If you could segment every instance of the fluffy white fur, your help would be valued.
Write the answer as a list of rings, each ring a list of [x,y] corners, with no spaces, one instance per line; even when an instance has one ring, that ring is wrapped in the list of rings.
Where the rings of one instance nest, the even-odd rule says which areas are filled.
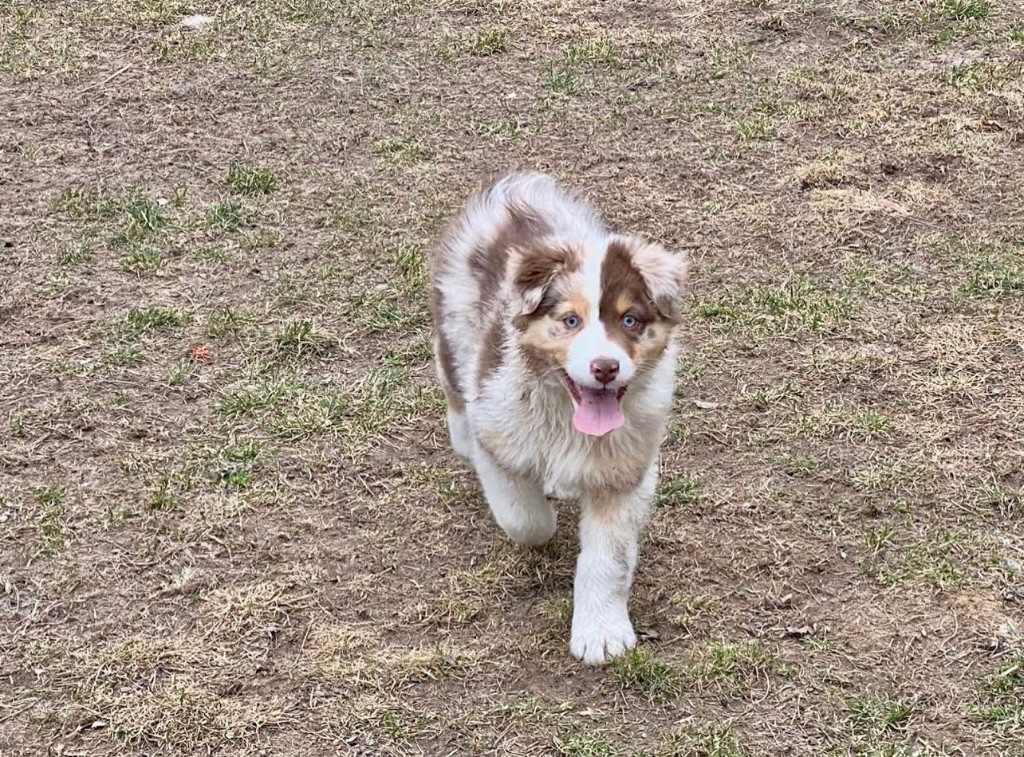
[[[509,220],[509,207],[525,208],[548,223],[554,237],[586,250],[582,267],[583,289],[594,313],[598,312],[601,290],[601,266],[611,235],[591,206],[563,192],[551,178],[537,174],[516,174],[503,179],[473,199],[450,230],[435,262],[434,284],[444,299],[434,325],[448,342],[464,401],[449,404],[448,424],[454,448],[473,464],[496,522],[518,545],[543,545],[556,531],[556,513],[546,495],[581,500],[580,549],[576,573],[570,651],[586,663],[599,664],[632,648],[637,640],[626,608],[637,560],[639,536],[648,516],[657,480],[657,452],[672,405],[676,348],[672,340],[655,364],[639,372],[619,345],[610,340],[601,321],[593,318],[569,346],[567,371],[577,383],[593,383],[588,364],[598,354],[619,359],[619,383],[629,383],[621,407],[627,424],[600,439],[581,434],[572,427],[573,403],[562,377],[554,373],[539,377],[532,374],[523,354],[515,348],[513,319],[522,303],[513,290],[510,274],[503,277],[496,307],[506,348],[500,365],[481,386],[475,379],[484,350],[485,333],[478,310],[482,282],[470,262],[475,250],[492,242]],[[639,260],[658,295],[681,285],[686,263],[677,255],[669,270],[645,250]],[[610,485],[625,465],[638,469],[637,484],[627,490]],[[451,389],[439,364],[447,394]]]

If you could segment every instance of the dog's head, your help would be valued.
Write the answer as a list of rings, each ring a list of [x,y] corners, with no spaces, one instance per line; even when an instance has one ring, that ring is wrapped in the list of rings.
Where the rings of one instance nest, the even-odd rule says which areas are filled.
[[[532,369],[541,377],[556,375],[563,381],[575,407],[573,425],[579,432],[600,437],[625,424],[620,404],[631,383],[658,363],[667,346],[677,318],[688,266],[685,257],[634,237],[616,235],[600,248],[575,246],[548,238],[518,251],[510,258],[510,277],[520,313],[515,320],[519,346]]]

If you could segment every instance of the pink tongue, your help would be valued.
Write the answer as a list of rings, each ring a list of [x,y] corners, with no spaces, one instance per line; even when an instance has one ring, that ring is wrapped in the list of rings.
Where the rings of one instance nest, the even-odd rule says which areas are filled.
[[[597,390],[579,386],[578,390],[581,398],[573,418],[573,426],[582,433],[593,436],[602,436],[624,425],[624,419],[615,390]]]

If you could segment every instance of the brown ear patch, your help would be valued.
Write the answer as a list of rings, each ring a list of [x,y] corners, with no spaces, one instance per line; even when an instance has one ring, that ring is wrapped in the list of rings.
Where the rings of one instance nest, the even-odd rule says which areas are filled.
[[[630,313],[645,325],[659,317],[650,299],[643,277],[634,265],[629,247],[625,242],[614,241],[609,244],[601,269],[601,284],[600,317],[610,338],[619,343],[630,353],[632,343],[637,341],[637,335],[624,328],[621,318]]]
[[[582,261],[578,252],[563,243],[542,241],[517,251],[510,272],[513,288],[521,300],[519,313],[513,319],[517,329],[523,330],[529,321],[545,315],[563,299],[559,283],[569,275],[579,270]]]
[[[627,240],[613,240],[609,245],[602,265],[601,284],[600,317],[605,326],[608,337],[622,346],[634,361],[643,362],[657,358],[667,345],[669,333],[676,320],[674,301],[669,298],[660,303],[653,298],[649,286],[636,262],[633,249]],[[623,319],[628,314],[637,320],[637,326],[631,329],[624,326]]]
[[[472,271],[479,284],[480,289],[479,304],[482,313],[493,311],[494,301],[506,272],[506,268],[510,254],[513,249],[526,247],[550,232],[550,228],[542,218],[528,209],[513,205],[507,205],[508,220],[500,229],[492,242],[478,246],[470,255],[469,262]]]
[[[521,292],[547,287],[556,276],[577,271],[581,262],[576,252],[563,245],[552,246],[541,243],[523,249],[516,270],[514,282],[517,289]]]

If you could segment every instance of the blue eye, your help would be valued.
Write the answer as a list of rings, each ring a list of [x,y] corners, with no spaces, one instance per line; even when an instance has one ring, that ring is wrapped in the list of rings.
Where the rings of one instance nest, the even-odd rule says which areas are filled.
[[[581,322],[579,317],[573,314],[570,314],[563,319],[563,322],[568,329],[573,330],[579,327]]]
[[[634,316],[628,314],[622,318],[622,324],[626,329],[631,330],[636,329],[639,324],[638,319]]]

